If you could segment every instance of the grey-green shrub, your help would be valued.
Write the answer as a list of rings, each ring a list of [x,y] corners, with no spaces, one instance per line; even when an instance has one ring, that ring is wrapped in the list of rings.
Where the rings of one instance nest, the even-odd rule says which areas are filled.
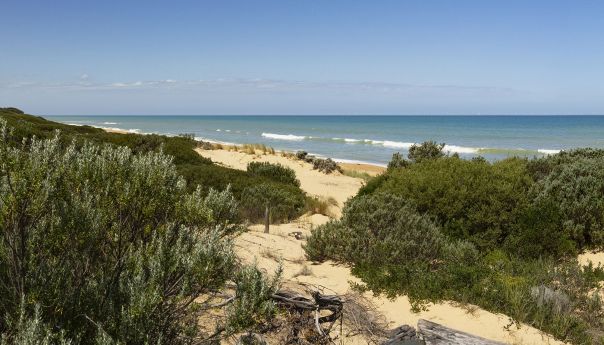
[[[598,155],[599,151],[588,151],[581,154],[572,152],[557,158],[550,158],[549,172],[538,181],[532,190],[535,202],[542,202],[547,199],[558,205],[562,216],[561,225],[566,235],[576,242],[578,248],[593,247],[604,248],[604,155]]]
[[[10,130],[0,123],[0,315],[4,316],[0,322],[0,332],[7,343],[15,342],[25,329],[30,329],[37,322],[53,332],[61,330],[61,337],[80,343],[93,343],[98,335],[109,342],[182,344],[202,335],[198,327],[198,317],[205,311],[192,302],[201,294],[220,290],[237,270],[230,234],[237,230],[233,198],[229,191],[211,192],[207,197],[198,189],[192,193],[187,192],[184,180],[178,175],[170,157],[160,153],[151,152],[135,155],[127,148],[101,147],[86,143],[79,147],[72,145],[62,149],[59,139],[25,141],[16,147],[8,139]]]
[[[295,171],[290,168],[277,163],[277,164],[266,162],[250,162],[247,166],[247,172],[253,175],[266,177],[272,180],[283,183],[293,185],[299,187],[300,183],[296,176]]]
[[[450,243],[435,223],[428,216],[418,214],[413,205],[402,198],[394,195],[377,193],[352,199],[346,204],[341,219],[329,222],[313,230],[304,249],[309,259],[319,261],[329,259],[353,264],[353,273],[359,276],[375,291],[389,292],[382,283],[387,282],[389,286],[396,285],[408,292],[413,300],[418,301],[424,298],[429,298],[428,292],[434,287],[430,282],[432,276],[428,273],[442,270],[445,262],[474,257],[476,253],[473,247],[458,242]]]

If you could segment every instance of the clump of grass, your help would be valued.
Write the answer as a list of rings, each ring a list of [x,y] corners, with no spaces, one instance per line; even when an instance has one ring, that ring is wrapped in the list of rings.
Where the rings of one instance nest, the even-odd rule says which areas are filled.
[[[245,144],[240,147],[240,148],[242,152],[249,154],[256,154],[260,152],[265,155],[268,154],[275,154],[275,150],[273,147],[267,146],[264,144]],[[235,150],[238,151],[238,149]]]
[[[306,265],[303,265],[303,267],[291,277],[295,278],[301,276],[312,276],[313,274],[312,270]]]
[[[321,214],[332,218],[332,214],[329,211],[330,207],[334,206],[338,206],[338,202],[332,197],[314,196],[307,196],[305,204],[306,211],[312,214]]]
[[[305,263],[306,262],[306,258],[304,256],[300,256],[300,257],[290,260],[293,263],[301,265]]]
[[[372,177],[371,175],[366,172],[363,172],[355,170],[343,169],[342,173],[343,175],[355,178],[357,178],[361,179],[366,182],[370,180]]]
[[[263,249],[260,253],[262,257],[273,260],[277,262],[281,261],[282,258],[275,252],[267,248],[265,249]]]
[[[282,157],[288,158],[293,159],[291,158],[296,158],[296,157],[295,153],[288,151],[281,151],[280,153]]]

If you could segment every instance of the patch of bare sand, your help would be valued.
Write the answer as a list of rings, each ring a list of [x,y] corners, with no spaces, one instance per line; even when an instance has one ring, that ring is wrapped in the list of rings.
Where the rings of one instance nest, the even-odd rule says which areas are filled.
[[[298,231],[307,237],[313,228],[328,221],[327,217],[319,215],[305,216],[292,223],[271,226],[269,235],[263,232],[263,225],[252,225],[249,231],[236,238],[236,250],[242,261],[250,263],[255,262],[270,274],[276,271],[281,261],[283,269],[283,277],[286,284],[298,283],[321,287],[338,294],[344,294],[350,291],[350,282],[360,282],[350,272],[348,267],[330,262],[315,264],[306,260],[303,248],[304,240],[298,240],[289,234]],[[513,344],[538,345],[547,344],[564,344],[528,325],[522,325],[519,329],[514,325],[507,327],[512,323],[506,315],[492,313],[473,306],[462,307],[452,303],[442,303],[431,305],[428,311],[413,313],[408,299],[405,295],[392,300],[382,297],[376,297],[367,292],[366,296],[388,320],[393,328],[403,324],[416,325],[420,318],[436,322],[449,327],[490,339]],[[362,184],[362,180],[338,174],[326,175],[312,169],[310,164],[277,155],[251,155],[239,152],[222,150],[199,150],[200,154],[226,166],[244,170],[250,161],[266,161],[286,165],[295,170],[303,189],[310,194],[336,198],[341,207],[346,200],[355,194]],[[344,344],[364,344],[358,337],[344,339]]]
[[[604,266],[604,252],[588,252],[581,254],[578,256],[578,260],[581,265],[587,265],[591,262],[595,267],[600,266],[598,265]]]

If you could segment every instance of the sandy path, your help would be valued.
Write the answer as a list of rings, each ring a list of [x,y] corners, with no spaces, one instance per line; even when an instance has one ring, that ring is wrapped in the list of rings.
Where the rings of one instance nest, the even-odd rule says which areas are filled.
[[[329,220],[326,216],[315,215],[310,217],[303,217],[292,223],[271,226],[271,234],[264,234],[262,225],[252,225],[250,231],[241,235],[236,241],[237,253],[245,261],[249,263],[255,262],[269,273],[274,272],[278,266],[278,261],[282,260],[284,280],[323,286],[339,294],[343,294],[350,290],[349,282],[358,282],[357,278],[352,276],[348,267],[328,262],[316,265],[305,260],[302,242],[289,235],[292,231],[299,231],[308,236],[312,228]],[[405,295],[392,300],[382,297],[367,295],[379,310],[384,314],[393,327],[404,324],[415,325],[420,318],[440,323],[449,327],[487,338],[512,344],[564,344],[532,327],[523,324],[519,330],[513,325],[508,331],[504,328],[510,324],[508,316],[487,312],[477,307],[463,308],[450,303],[442,303],[430,306],[429,310],[418,313],[412,313],[408,299]],[[309,164],[276,155],[251,155],[239,152],[220,150],[199,150],[200,154],[211,159],[217,163],[234,168],[245,170],[247,163],[253,160],[284,164],[295,170],[303,189],[311,194],[334,197],[342,205],[345,200],[354,195],[362,184],[362,180],[338,174],[326,175],[313,170]],[[359,339],[347,339],[344,344],[359,344]]]

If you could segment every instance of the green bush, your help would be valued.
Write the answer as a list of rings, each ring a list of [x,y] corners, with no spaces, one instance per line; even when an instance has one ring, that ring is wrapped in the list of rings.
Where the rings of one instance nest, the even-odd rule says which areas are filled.
[[[247,166],[247,172],[255,176],[262,176],[281,183],[290,184],[299,187],[300,183],[296,176],[295,171],[288,167],[286,167],[280,164],[275,164],[267,162],[250,162]]]
[[[353,199],[346,204],[341,220],[333,221],[314,229],[305,247],[308,259],[318,261],[329,259],[353,264],[353,273],[361,277],[369,287],[378,292],[390,292],[393,286],[406,292],[413,300],[431,299],[434,292],[433,275],[442,270],[446,262],[454,262],[464,257],[476,257],[475,251],[471,246],[449,243],[438,227],[429,217],[421,215],[403,198],[389,194],[374,194]]]
[[[445,146],[445,143],[438,144],[433,141],[427,141],[418,145],[414,144],[409,148],[408,157],[410,161],[418,163],[425,160],[435,159],[440,158],[445,156],[443,150]]]
[[[604,150],[578,150],[541,160],[537,163],[533,163],[533,167],[539,164],[540,168],[537,176],[541,177],[532,190],[532,195],[536,203],[549,200],[558,206],[562,215],[560,222],[565,236],[569,237],[576,243],[578,248],[604,248]]]
[[[410,162],[404,159],[402,155],[398,152],[397,152],[393,154],[391,159],[387,166],[388,171],[389,170],[394,169],[407,167],[408,166]]]
[[[278,222],[291,220],[300,215],[303,210],[305,203],[305,199],[304,194],[298,192],[294,186],[284,185],[292,188],[276,188],[272,183],[260,183],[245,188],[241,198],[246,218],[255,221],[263,219],[267,226],[266,230],[268,233],[268,224]]]
[[[330,158],[325,159],[319,158],[314,158],[313,161],[312,159],[313,169],[318,170],[325,173],[325,174],[329,174],[335,171],[337,171],[341,173],[342,171],[341,167],[334,161]]]
[[[177,173],[171,157],[153,152],[135,155],[126,147],[98,147],[88,143],[63,147],[60,138],[27,141],[16,146],[11,138],[15,135],[2,125],[0,132],[0,314],[7,317],[0,320],[0,332],[4,343],[17,343],[27,335],[35,343],[53,339],[71,339],[73,343],[93,344],[98,336],[106,343],[150,343],[181,344],[203,337],[198,326],[198,316],[210,312],[193,301],[201,294],[217,291],[238,272],[230,235],[238,231],[236,204],[229,191],[211,192],[205,197],[200,188],[189,194],[185,182]],[[250,277],[246,284],[259,284],[259,276]],[[248,305],[263,307],[259,300]]]
[[[352,265],[352,272],[363,281],[355,287],[364,290],[369,290],[389,296],[407,295],[416,310],[427,307],[426,303],[450,300],[479,306],[493,312],[506,314],[516,321],[527,323],[553,335],[559,339],[582,344],[598,344],[603,340],[600,335],[604,329],[604,305],[595,292],[604,276],[602,268],[580,267],[575,260],[565,261],[550,258],[529,260],[497,250],[482,254],[467,242],[453,241],[444,236],[438,226],[425,215],[418,214],[413,205],[398,196],[377,193],[357,197],[348,202],[339,221],[332,221],[315,229],[308,240],[305,250],[309,259],[320,261],[329,259]]]
[[[527,192],[533,182],[526,171],[526,161],[518,159],[508,159],[492,164],[446,157],[440,159],[424,161],[412,164],[405,169],[396,169],[389,172],[383,177],[371,181],[360,193],[387,193],[399,196],[412,202],[419,213],[426,213],[434,217],[442,227],[444,232],[452,238],[468,240],[475,244],[479,249],[495,248],[501,245],[512,229],[519,212],[528,205]]]

